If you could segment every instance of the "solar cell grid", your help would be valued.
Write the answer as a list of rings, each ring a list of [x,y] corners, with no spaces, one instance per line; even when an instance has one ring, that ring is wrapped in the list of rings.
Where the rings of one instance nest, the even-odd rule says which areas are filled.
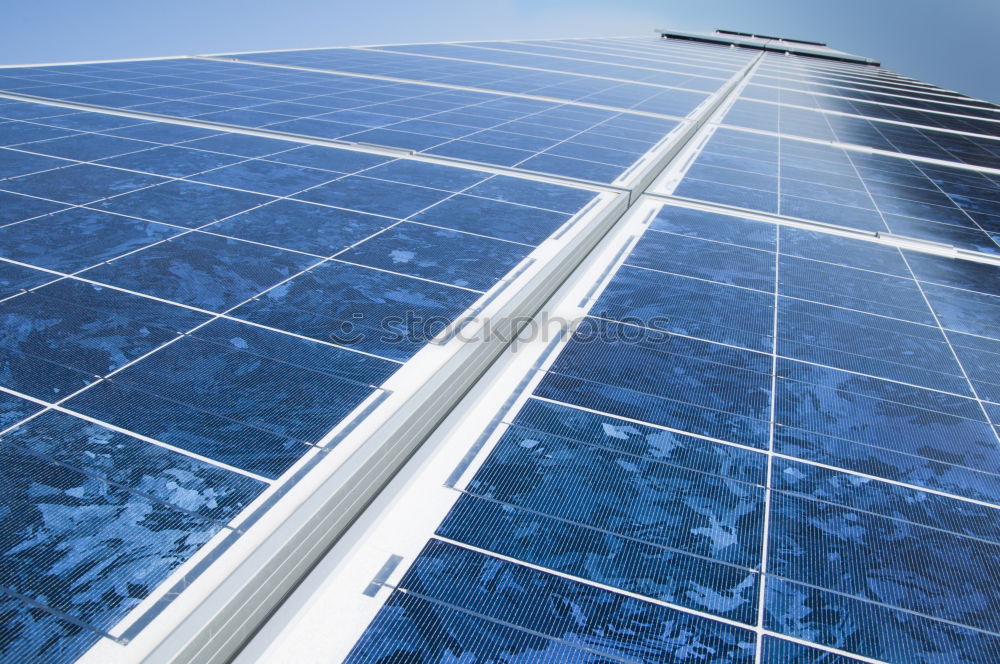
[[[676,45],[669,42],[650,43],[644,39],[611,39],[600,39],[553,40],[544,42],[546,46],[556,46],[573,50],[605,54],[616,59],[638,57],[658,63],[681,63],[722,69],[734,73],[746,65],[752,58],[745,53],[731,50],[694,44]],[[535,45],[543,42],[530,42]]]
[[[778,67],[770,67],[765,63],[757,70],[761,75],[807,82],[812,82],[861,90],[881,91],[887,94],[910,95],[920,98],[937,98],[943,102],[960,102],[963,96],[930,85],[919,83],[915,84],[882,77],[874,77],[861,73],[819,69],[806,69]]]
[[[981,135],[964,135],[886,122],[873,121],[863,118],[781,105],[776,107],[769,103],[746,100],[738,100],[722,120],[726,124],[827,141],[835,141],[928,158],[995,168],[1000,165],[1000,141]]]
[[[682,117],[686,116],[708,97],[708,92],[614,79],[607,79],[575,74],[526,69],[515,67],[366,49],[328,49],[323,50],[244,54],[235,55],[240,61],[288,65],[353,73],[398,77],[416,81],[465,86],[502,92],[531,94],[589,103],[606,105],[624,109],[658,113]],[[714,91],[724,82],[719,80]]]
[[[792,76],[836,79],[871,84],[913,89],[958,98],[967,96],[926,82],[905,77],[880,67],[867,64],[823,61],[815,60],[807,61],[802,58],[791,60],[779,55],[765,54],[759,69],[766,72],[779,71]]]
[[[565,57],[581,60],[609,63],[613,60],[625,65],[669,71],[683,72],[717,78],[728,78],[739,66],[725,65],[720,61],[708,62],[694,58],[685,59],[674,56],[668,57],[667,53],[657,54],[658,57],[644,56],[639,53],[628,55],[622,52],[609,52],[599,48],[595,42],[573,44],[565,41],[560,45],[553,42],[471,42],[465,45],[470,46],[516,52]]]
[[[463,44],[427,44],[380,47],[383,50],[420,55],[427,55],[473,61],[526,67],[583,74],[699,90],[710,92],[718,88],[727,76],[706,76],[685,72],[672,72],[667,70],[598,62],[554,55],[525,54],[509,51],[487,49]]]
[[[59,68],[5,69],[0,86],[14,92],[100,106],[346,141],[376,144],[610,183],[679,124],[674,120],[631,113],[478,92],[366,78],[194,59],[177,59],[97,65],[73,65],[72,85],[51,86],[47,74],[66,72]],[[21,125],[5,128],[13,141],[29,131]],[[119,83],[130,92],[98,92],[106,83]],[[55,131],[50,126],[30,130],[35,133]],[[67,143],[53,139],[53,151]]]
[[[989,118],[976,118],[974,113],[967,113],[968,109],[952,107],[934,107],[924,104],[912,104],[903,99],[881,103],[858,101],[826,94],[774,88],[758,85],[748,85],[740,97],[762,101],[778,102],[784,105],[838,111],[851,114],[941,128],[993,136],[1000,135],[1000,116]]]
[[[936,110],[957,112],[989,118],[996,118],[997,113],[994,105],[964,98],[950,98],[925,94],[912,94],[908,91],[891,91],[883,89],[866,90],[848,86],[808,81],[802,81],[755,74],[749,81],[754,84],[782,89],[789,89],[801,92],[813,92],[859,100],[883,103],[895,103]]]
[[[961,123],[969,120],[973,121],[968,127],[974,127],[977,119],[970,116],[961,116],[944,111],[928,113],[918,110],[916,105],[906,106],[905,100],[880,103],[859,101],[827,94],[790,90],[755,84],[750,84],[741,92],[740,99],[768,102],[796,108],[837,111],[843,113],[875,118],[906,121],[902,118],[910,117],[915,119],[915,124],[923,124],[929,126],[942,126],[934,124],[937,120]],[[993,126],[988,122],[983,122],[982,126],[989,127]],[[957,125],[953,128],[960,130],[966,125]]]
[[[139,120],[100,121],[109,116],[10,100],[0,105],[5,148],[0,192],[5,213],[0,228],[3,333],[0,378],[6,495],[4,561],[0,582],[7,611],[1,652],[20,661],[72,661],[119,622],[181,567],[240,530],[231,523],[291,468],[333,448],[326,435],[360,406],[385,392],[380,386],[428,340],[408,328],[379,328],[379,320],[405,309],[447,321],[459,316],[596,195],[593,191],[375,154]],[[346,321],[368,334],[335,336]]]
[[[992,190],[995,176],[891,157],[885,157],[777,136],[721,128],[715,132],[675,190],[674,195],[882,233],[891,233],[950,244],[962,248],[996,254],[997,213]],[[963,189],[957,182],[969,178],[986,186]]]
[[[544,659],[562,640],[586,653],[643,661],[675,661],[687,646],[703,648],[712,661],[752,661],[760,637],[763,661],[856,661],[774,637],[793,637],[877,659],[945,656],[985,662],[1000,653],[991,608],[1000,600],[989,561],[995,555],[1000,442],[966,372],[973,374],[978,361],[951,350],[947,298],[930,298],[933,287],[996,291],[997,268],[732,216],[664,205],[529,396],[497,425],[498,436],[430,541],[415,559],[347,660],[371,662],[446,649],[459,658],[518,652]],[[632,610],[699,622],[688,637],[645,639],[643,630],[608,629],[610,619],[622,628],[624,617],[592,603],[605,587],[629,592]],[[460,628],[459,613],[513,629],[486,648]],[[563,626],[562,601],[573,605],[573,627]],[[979,564],[954,566],[955,551]],[[643,327],[657,315],[668,324]]]
[[[379,535],[353,546],[342,571],[366,583],[372,566],[393,555],[358,598],[338,586],[336,602],[296,605],[303,586],[290,601],[295,652],[338,638],[349,663],[407,664],[414,661],[713,662],[993,661],[1000,658],[1000,548],[1000,269],[995,264],[1000,216],[992,105],[873,67],[669,40],[619,38],[339,48],[0,69],[0,206],[0,453],[3,471],[0,659],[51,664],[145,656],[152,620],[178,635],[204,612],[203,596],[231,582],[318,500],[345,468],[380,487],[416,447],[356,445],[386,429],[385,407],[435,411],[473,403],[469,417],[456,410],[399,475],[407,492],[391,487],[354,526]],[[566,337],[527,347],[538,356],[464,362],[460,371],[490,377],[432,389],[448,344],[427,341],[445,323],[521,302],[581,314]],[[262,569],[301,574],[272,550]],[[414,418],[387,434],[424,441]],[[704,120],[742,91],[721,125]],[[690,142],[683,168],[667,136]],[[314,522],[341,533],[334,508]],[[389,516],[378,503],[418,506]]]

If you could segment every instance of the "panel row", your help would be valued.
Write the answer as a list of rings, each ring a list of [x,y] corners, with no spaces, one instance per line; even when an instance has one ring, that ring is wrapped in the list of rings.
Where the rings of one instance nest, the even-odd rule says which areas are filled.
[[[996,169],[1000,166],[1000,140],[979,135],[966,135],[856,117],[749,100],[738,100],[722,119],[724,124],[825,141],[834,141],[916,156]],[[987,128],[997,135],[1000,124]]]
[[[78,65],[0,69],[0,90],[64,101],[327,139],[382,145],[435,155],[607,183],[613,181],[678,125],[677,120],[626,112],[429,85],[190,58]],[[46,136],[36,127],[5,126],[8,143]],[[46,125],[45,114],[20,118]],[[55,107],[49,111],[54,117],[65,112]],[[50,149],[57,155],[61,145],[56,141]]]
[[[872,82],[856,76],[831,75],[826,66],[811,65],[807,68],[801,65],[801,60],[792,60],[797,66],[790,70],[784,58],[767,55],[751,81],[753,83],[808,92],[818,92],[857,99],[888,103],[902,103],[906,105],[944,110],[952,106],[974,115],[995,119],[1000,108],[996,104],[976,99],[918,81],[901,82],[897,80]],[[862,74],[872,73],[873,68],[865,67]]]
[[[700,151],[681,182],[672,190],[653,188],[656,192],[879,233],[889,233],[953,245],[960,248],[997,254],[997,238],[1000,233],[1000,197],[997,176],[988,173],[873,154],[816,143],[719,127]]]
[[[916,106],[904,99],[889,101],[883,103],[857,100],[818,92],[807,92],[750,84],[741,92],[741,99],[775,102],[785,105],[834,111],[877,119],[890,120],[991,136],[1000,136],[1000,114],[990,117],[976,117],[965,108],[953,107],[930,107],[926,105]]]
[[[414,81],[463,86],[509,93],[531,94],[612,107],[685,117],[725,83],[724,79],[708,79],[696,88],[674,87],[641,82],[650,73],[642,70],[635,82],[625,79],[595,77],[550,70],[508,66],[443,57],[433,57],[387,50],[357,49],[321,49],[317,50],[241,54],[227,55],[244,62],[267,63],[351,73],[396,77]],[[684,82],[695,78],[685,75]]]

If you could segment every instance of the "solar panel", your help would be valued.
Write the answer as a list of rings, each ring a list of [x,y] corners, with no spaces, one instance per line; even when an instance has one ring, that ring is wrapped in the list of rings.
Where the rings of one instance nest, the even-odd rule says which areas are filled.
[[[713,661],[755,661],[756,628],[890,662],[923,653],[997,656],[990,607],[997,602],[988,560],[997,544],[997,437],[984,411],[983,390],[965,375],[963,354],[953,352],[950,340],[964,324],[946,313],[971,295],[955,288],[995,288],[995,267],[908,251],[864,240],[650,201],[632,217],[652,219],[587,306],[587,316],[484,433],[489,441],[454,490],[453,504],[345,660],[351,662],[402,661],[445,651],[477,662],[515,652],[537,660],[681,661],[684,652],[704,652]],[[761,661],[811,661],[825,653],[769,637],[762,642]],[[972,586],[981,594],[976,602],[948,601]],[[950,293],[934,298],[932,280],[949,282]],[[881,634],[861,619],[878,615]],[[955,550],[973,565],[952,565]],[[909,579],[887,590],[888,578]]]
[[[822,93],[804,92],[753,84],[744,89],[742,98],[749,100],[779,102],[787,106],[838,111],[859,116],[912,123],[929,127],[939,127],[997,137],[1000,117],[988,111],[976,114],[975,109],[944,105],[934,106],[900,98],[893,102],[879,103],[860,101]],[[975,115],[985,116],[980,118]]]
[[[340,442],[332,434],[366,415],[392,392],[386,381],[434,337],[429,329],[387,325],[388,314],[402,311],[446,325],[510,285],[509,274],[558,230],[567,231],[587,210],[604,210],[617,194],[395,156],[133,119],[7,99],[0,113],[9,118],[3,176],[4,224],[0,229],[4,275],[3,445],[8,481],[4,550],[5,658],[70,662],[102,637],[123,643],[121,621],[155,609],[150,602],[170,579],[198,577],[197,561],[232,546],[253,519],[267,519],[268,503],[297,482],[295,470],[310,469]]]
[[[0,573],[0,659],[22,662],[235,661],[714,662],[992,661],[1000,657],[996,558],[1000,517],[999,260],[995,106],[871,66],[669,39],[597,39],[372,46],[0,68],[0,444],[5,482]]]
[[[574,92],[552,94],[559,99],[519,98],[496,93],[387,80],[382,77],[338,75],[202,59],[176,59],[74,66],[73,84],[51,84],[51,73],[60,76],[65,67],[7,68],[0,85],[20,94],[86,104],[356,143],[370,143],[462,159],[608,183],[615,180],[678,125],[676,117],[634,113],[615,96],[605,108],[583,107],[559,101],[577,99]],[[67,149],[65,140],[31,146],[46,153]],[[613,85],[604,79],[581,77],[580,84]],[[683,117],[693,105],[662,110]],[[712,79],[710,92],[719,87],[725,79]],[[649,94],[665,95],[661,88],[649,88]],[[503,91],[507,88],[486,83],[482,86]],[[117,91],[104,91],[109,84],[116,84]],[[707,95],[697,95],[697,103]]]
[[[1000,144],[986,136],[967,137],[951,133],[899,124],[883,123],[857,117],[825,113],[785,106],[778,115],[763,102],[741,100],[736,103],[723,120],[726,124],[821,140],[842,142],[929,158],[996,168],[999,162],[996,155],[1000,149]],[[1000,125],[987,128],[993,136]]]
[[[996,253],[997,212],[995,200],[996,174],[991,171],[967,171],[950,166],[858,152],[828,144],[807,142],[792,137],[741,131],[721,126],[710,138],[681,181],[653,189],[666,194],[881,233],[889,233],[943,243],[975,251]]]

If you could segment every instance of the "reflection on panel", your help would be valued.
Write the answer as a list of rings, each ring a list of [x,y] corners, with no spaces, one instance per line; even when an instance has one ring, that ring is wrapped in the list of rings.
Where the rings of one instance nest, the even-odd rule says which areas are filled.
[[[827,145],[721,127],[712,135],[672,194],[678,196],[879,233],[889,233],[937,242],[980,252],[999,253],[996,237],[1000,236],[1000,200],[998,175],[848,150]]]
[[[725,115],[723,123],[730,125],[825,141],[844,143],[922,157],[992,168],[1000,167],[1000,141],[983,135],[970,136],[901,124],[875,121],[859,117],[821,112],[813,110],[749,100],[738,100]],[[1000,135],[1000,123],[984,128],[994,134]]]

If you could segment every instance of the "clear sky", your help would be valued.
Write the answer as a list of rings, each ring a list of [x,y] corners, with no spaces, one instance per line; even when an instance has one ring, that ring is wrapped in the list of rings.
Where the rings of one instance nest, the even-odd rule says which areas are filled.
[[[880,59],[887,68],[970,95],[1000,103],[1000,74],[997,70],[997,34],[1000,27],[1000,0],[659,0],[492,0],[488,1],[428,0],[413,3],[396,0],[111,0],[0,0],[0,64],[31,63],[380,43],[629,35],[651,35],[654,28],[706,31],[723,28],[828,42],[833,48]]]

